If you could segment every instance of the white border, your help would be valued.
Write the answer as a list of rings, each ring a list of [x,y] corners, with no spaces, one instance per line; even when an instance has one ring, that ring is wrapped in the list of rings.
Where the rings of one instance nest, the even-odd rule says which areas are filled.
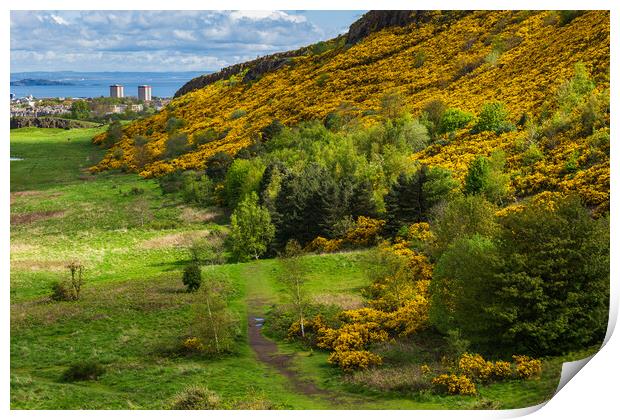
[[[620,376],[620,345],[617,336],[611,335],[607,343],[578,374],[576,378],[568,382],[564,388],[544,406],[508,412],[450,411],[319,411],[269,412],[170,412],[148,411],[137,412],[119,411],[90,411],[86,413],[75,411],[9,411],[9,257],[9,155],[8,128],[9,120],[8,115],[2,120],[4,137],[0,141],[0,156],[5,156],[4,164],[0,166],[1,175],[0,188],[4,200],[0,210],[3,222],[0,227],[0,246],[3,254],[0,266],[4,288],[2,304],[2,364],[0,373],[2,388],[0,407],[14,418],[34,417],[57,418],[82,418],[85,414],[93,418],[107,418],[111,416],[126,418],[202,418],[206,416],[218,419],[231,417],[257,420],[282,416],[302,419],[331,418],[369,418],[377,416],[395,418],[459,418],[470,419],[514,417],[534,411],[530,418],[537,419],[582,419],[586,417],[598,419],[615,418],[618,412],[618,380]],[[323,0],[307,1],[276,1],[264,0],[259,3],[248,1],[209,1],[183,0],[167,1],[157,0],[129,2],[125,0],[92,1],[88,2],[72,0],[57,1],[12,0],[4,3],[6,9],[1,18],[4,36],[0,37],[4,54],[3,81],[0,97],[8,98],[10,63],[10,23],[9,10],[64,9],[76,10],[95,9],[137,10],[144,9],[167,10],[197,10],[204,9],[237,10],[270,9],[299,10],[305,9],[326,10],[351,9],[361,10],[372,9],[531,9],[544,10],[567,9],[611,9],[612,29],[612,48],[611,73],[614,87],[617,74],[618,2],[597,0],[581,1],[572,0],[514,1],[486,0],[466,2],[450,0],[436,1],[381,1],[353,0],[327,1]],[[618,311],[618,231],[616,218],[612,218],[612,249],[611,253],[612,307],[610,314],[610,332],[615,324]],[[618,190],[615,179],[620,146],[612,147],[611,163],[612,167],[611,209],[618,209]],[[612,90],[611,104],[612,110],[618,102],[618,90]],[[620,140],[612,129],[612,144]]]

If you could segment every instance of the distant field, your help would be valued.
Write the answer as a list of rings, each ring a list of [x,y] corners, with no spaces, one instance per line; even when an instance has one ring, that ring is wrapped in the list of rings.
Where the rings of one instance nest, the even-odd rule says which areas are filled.
[[[199,296],[184,292],[180,271],[189,258],[187,247],[192,236],[211,230],[227,229],[225,217],[216,209],[185,208],[168,196],[162,196],[156,182],[129,174],[107,173],[94,176],[84,172],[103,152],[88,142],[96,129],[72,130],[19,129],[11,132],[11,154],[25,159],[11,164],[11,407],[16,409],[141,408],[167,408],[172,397],[190,384],[206,385],[227,401],[243,400],[259,394],[280,408],[314,409],[325,408],[389,408],[393,409],[484,408],[484,400],[501,400],[503,409],[535,404],[549,397],[557,384],[561,359],[548,359],[542,381],[508,382],[480,387],[481,398],[410,394],[386,394],[345,385],[339,372],[327,364],[327,353],[314,352],[286,342],[278,342],[280,353],[292,355],[298,375],[325,390],[326,396],[307,395],[294,391],[287,378],[257,359],[247,340],[247,317],[285,299],[284,289],[278,281],[283,266],[275,259],[202,268],[205,277],[216,276],[226,279],[233,290],[228,303],[238,316],[240,333],[235,353],[225,357],[177,356],[171,351],[187,333],[193,303]],[[308,273],[308,289],[313,300],[324,303],[361,302],[360,289],[369,283],[362,264],[364,252],[305,256],[302,262]],[[79,302],[52,303],[48,298],[51,283],[65,275],[65,264],[74,259],[84,263],[87,282]],[[99,381],[64,383],[58,380],[71,361],[95,359],[107,367]],[[261,302],[265,307],[248,306],[248,302]]]

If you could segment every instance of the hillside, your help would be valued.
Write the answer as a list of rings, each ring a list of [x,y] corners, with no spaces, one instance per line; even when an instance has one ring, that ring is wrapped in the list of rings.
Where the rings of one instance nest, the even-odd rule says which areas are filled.
[[[221,151],[233,155],[261,138],[261,132],[276,119],[288,127],[307,120],[324,120],[329,114],[347,108],[367,127],[378,123],[381,98],[387,92],[398,92],[412,115],[418,115],[430,101],[441,100],[450,107],[477,115],[484,103],[500,101],[507,106],[510,121],[519,126],[517,130],[499,134],[488,131],[473,135],[469,129],[458,130],[412,155],[412,159],[451,169],[456,178],[462,180],[469,164],[476,155],[489,155],[498,148],[505,151],[513,188],[517,196],[531,195],[543,190],[578,190],[588,205],[603,211],[609,207],[609,157],[603,153],[592,153],[595,141],[585,140],[593,135],[577,129],[556,130],[539,146],[541,156],[525,167],[533,136],[527,129],[526,120],[537,120],[543,129],[561,84],[573,77],[576,63],[583,63],[596,84],[597,101],[605,97],[609,84],[609,12],[592,11],[567,18],[555,12],[480,11],[471,13],[439,12],[414,13],[406,17],[389,12],[370,13],[354,24],[348,36],[305,48],[292,55],[278,56],[277,65],[265,65],[263,71],[249,79],[245,76],[254,70],[252,65],[240,66],[239,74],[217,80],[216,76],[203,83],[193,82],[196,89],[178,97],[160,113],[124,127],[121,138],[94,170],[121,168],[149,177],[158,176],[179,169],[202,169],[209,157]],[[165,160],[164,154],[169,134],[165,127],[173,118],[182,122],[178,132],[189,135],[189,152]],[[216,134],[212,140],[199,146],[192,145],[195,135],[210,129]],[[136,136],[146,136],[146,157],[137,158],[134,143]],[[94,139],[98,144],[106,139],[103,133]],[[594,113],[605,113],[604,103]]]

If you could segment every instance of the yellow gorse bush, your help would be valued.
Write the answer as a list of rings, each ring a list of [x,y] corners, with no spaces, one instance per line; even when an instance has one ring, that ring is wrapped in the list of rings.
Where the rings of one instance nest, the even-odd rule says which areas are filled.
[[[183,341],[182,346],[186,351],[200,352],[204,350],[204,346],[202,342],[199,338],[195,337],[190,337],[188,338],[187,338]]]
[[[442,374],[432,379],[432,384],[444,392],[455,395],[475,395],[477,391],[474,383],[471,379],[464,375],[458,376],[454,374]]]
[[[365,350],[354,350],[350,351],[338,350],[332,353],[331,353],[328,359],[328,363],[336,365],[346,372],[349,372],[355,370],[363,370],[373,366],[381,365],[382,361],[381,357],[375,354]]]
[[[540,376],[542,372],[542,361],[538,359],[534,359],[527,356],[521,355],[514,355],[513,358],[516,364],[516,370],[517,374],[520,378],[527,379],[535,378]]]

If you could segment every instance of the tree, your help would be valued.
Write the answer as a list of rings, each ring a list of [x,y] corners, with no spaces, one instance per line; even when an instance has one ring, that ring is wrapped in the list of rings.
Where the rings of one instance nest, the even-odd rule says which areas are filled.
[[[309,303],[305,286],[306,279],[300,258],[302,254],[302,249],[298,242],[294,240],[290,240],[286,245],[282,257],[280,261],[283,267],[282,273],[280,280],[285,288],[297,320],[299,322],[302,337],[305,337],[305,314]]]
[[[72,103],[71,108],[71,118],[75,119],[82,120],[89,118],[91,110],[89,105],[86,101],[82,100],[77,100]]]
[[[463,128],[473,119],[473,115],[467,112],[462,111],[456,108],[447,108],[441,117],[439,124],[438,131],[437,129],[438,134],[443,134],[453,132],[459,129]]]
[[[182,195],[185,202],[198,204],[205,207],[213,204],[215,200],[214,197],[214,186],[212,181],[204,173],[192,171],[186,171],[182,173]]]
[[[216,153],[212,156],[207,159],[206,163],[205,172],[209,178],[217,182],[222,181],[224,178],[229,167],[232,163],[233,159],[228,153],[220,151]]]
[[[202,278],[201,269],[198,263],[193,262],[186,266],[183,272],[182,282],[186,287],[189,292],[194,292],[200,288],[202,282]]]
[[[134,221],[135,225],[138,225],[143,228],[146,223],[151,221],[153,217],[153,214],[150,207],[150,203],[148,199],[143,196],[139,196],[133,200],[129,207],[130,213]]]
[[[470,165],[465,180],[464,190],[465,194],[481,194],[491,201],[501,205],[503,200],[508,194],[510,177],[504,172],[505,160],[505,155],[501,152],[494,152],[489,159],[483,156],[477,156]]]
[[[431,208],[448,197],[456,185],[449,171],[439,168],[431,168],[423,166],[412,175],[401,174],[396,182],[385,197],[386,215],[386,231],[391,234],[395,234],[402,226],[428,220]]]
[[[490,165],[487,159],[483,156],[477,156],[469,166],[467,174],[465,178],[464,190],[465,194],[470,194],[470,195],[483,193],[487,185],[487,181],[489,177],[490,169]]]
[[[512,131],[516,128],[514,126],[509,120],[509,113],[504,104],[500,102],[492,102],[484,104],[475,124],[472,131],[476,133],[487,131],[492,131],[498,134],[505,132]]]
[[[486,237],[493,237],[497,231],[498,227],[495,217],[496,206],[488,202],[483,196],[477,195],[471,196],[456,196],[445,203],[435,208],[431,217],[432,229],[435,239],[431,251],[432,255],[438,258],[449,246],[453,241],[464,238],[470,237],[477,234]]]
[[[252,257],[258,259],[262,254],[266,252],[268,246],[274,237],[275,231],[269,212],[263,207],[258,204],[258,198],[256,193],[252,192],[242,201],[234,212],[231,218],[231,232],[232,248],[233,254],[237,260],[242,261],[246,260]]]
[[[445,103],[442,100],[436,99],[430,101],[423,106],[421,115],[421,119],[422,123],[426,126],[430,135],[432,139],[435,139],[439,133],[441,123],[443,116],[446,111],[447,107]]]
[[[193,306],[193,314],[191,326],[191,334],[200,339],[206,352],[215,354],[229,352],[233,349],[238,329],[238,321],[229,309],[225,298],[227,290],[227,283],[211,274],[205,282],[197,299],[198,303]]]
[[[500,227],[490,238],[475,234],[456,239],[440,257],[435,268],[431,285],[432,302],[431,318],[434,324],[443,331],[458,328],[477,350],[491,353],[547,355],[580,349],[603,340],[607,325],[609,290],[609,222],[607,218],[593,220],[577,196],[534,199],[500,218]]]
[[[104,147],[110,148],[119,141],[122,137],[122,126],[120,122],[114,120],[108,127],[103,143]]]
[[[224,196],[226,200],[226,204],[231,208],[235,208],[240,201],[249,193],[258,191],[265,167],[263,163],[258,159],[247,160],[243,159],[235,159],[227,171],[224,183]]]
[[[322,197],[331,192],[327,186],[333,181],[327,171],[316,163],[310,163],[298,174],[287,174],[282,180],[277,200],[274,220],[276,224],[276,245],[281,250],[290,239],[295,239],[303,246],[318,236],[328,234],[325,228],[327,219],[332,212],[324,206],[330,201]]]

